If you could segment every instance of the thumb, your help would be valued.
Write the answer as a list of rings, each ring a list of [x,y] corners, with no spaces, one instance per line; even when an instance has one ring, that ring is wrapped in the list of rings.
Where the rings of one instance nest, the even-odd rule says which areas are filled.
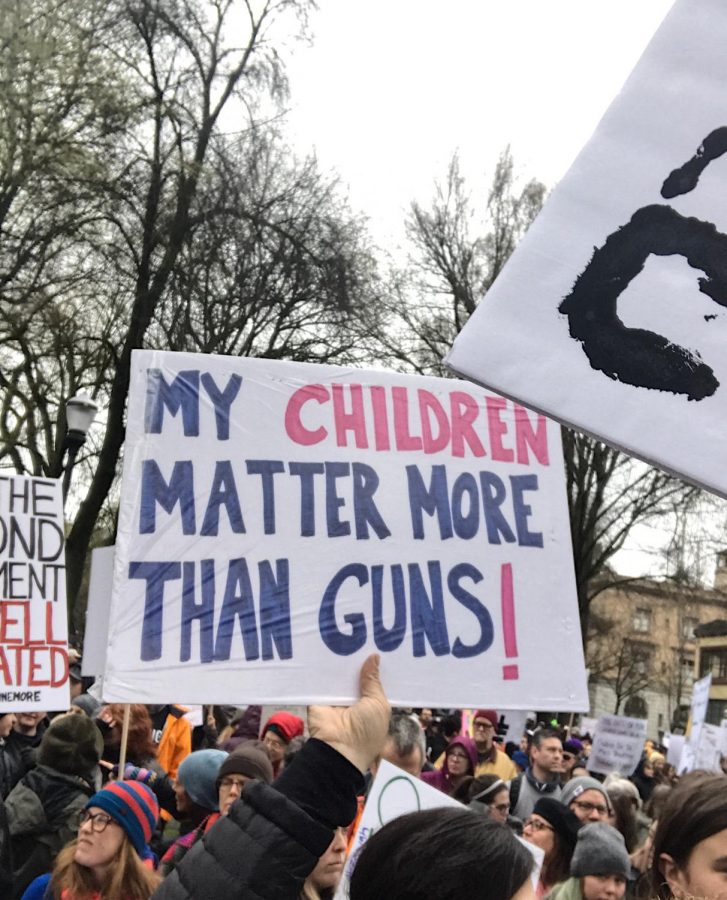
[[[386,698],[383,688],[380,678],[380,658],[379,654],[371,654],[364,662],[360,671],[360,697]]]

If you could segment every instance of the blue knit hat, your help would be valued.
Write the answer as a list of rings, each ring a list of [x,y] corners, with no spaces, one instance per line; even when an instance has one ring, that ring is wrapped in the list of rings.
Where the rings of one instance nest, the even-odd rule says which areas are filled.
[[[228,756],[224,751],[213,749],[206,749],[193,752],[184,759],[177,771],[177,783],[181,785],[194,803],[206,810],[213,811],[218,811],[218,792],[216,784],[219,769]]]
[[[143,783],[134,781],[109,782],[106,787],[90,797],[85,808],[96,807],[107,813],[122,827],[134,848],[142,859],[147,857],[148,853],[146,846],[151,838],[159,816],[159,806],[153,791]]]

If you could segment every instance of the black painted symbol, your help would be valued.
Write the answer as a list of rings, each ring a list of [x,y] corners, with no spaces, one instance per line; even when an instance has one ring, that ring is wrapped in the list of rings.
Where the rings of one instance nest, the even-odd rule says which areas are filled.
[[[568,317],[570,335],[581,343],[592,367],[613,379],[639,387],[667,391],[696,401],[712,395],[720,385],[713,371],[699,355],[650,330],[626,327],[618,316],[617,301],[634,278],[642,271],[649,256],[682,255],[690,266],[705,273],[698,280],[699,290],[721,306],[727,306],[727,236],[718,231],[713,223],[683,216],[668,205],[653,204],[638,209],[629,222],[610,235],[600,248],[596,248],[587,266],[577,279],[571,292],[560,304],[559,311]],[[690,192],[697,186],[700,176],[710,162],[727,152],[727,127],[720,127],[709,134],[692,158],[669,174],[662,186],[661,195],[666,199]]]

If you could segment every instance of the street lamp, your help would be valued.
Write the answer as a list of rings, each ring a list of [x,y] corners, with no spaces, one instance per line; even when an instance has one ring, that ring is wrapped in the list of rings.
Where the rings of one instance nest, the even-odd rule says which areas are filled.
[[[69,399],[66,404],[66,415],[67,431],[64,439],[63,450],[67,452],[67,458],[63,476],[62,495],[65,503],[70,484],[71,475],[78,451],[85,442],[87,434],[94,420],[98,410],[97,404],[84,392]]]

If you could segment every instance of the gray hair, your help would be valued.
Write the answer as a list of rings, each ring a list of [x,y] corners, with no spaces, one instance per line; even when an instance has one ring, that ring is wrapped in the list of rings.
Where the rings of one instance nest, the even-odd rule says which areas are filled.
[[[392,740],[397,752],[400,756],[408,756],[416,749],[420,750],[422,763],[426,760],[426,746],[424,733],[417,718],[407,714],[396,713],[391,716],[388,732],[388,738]]]

